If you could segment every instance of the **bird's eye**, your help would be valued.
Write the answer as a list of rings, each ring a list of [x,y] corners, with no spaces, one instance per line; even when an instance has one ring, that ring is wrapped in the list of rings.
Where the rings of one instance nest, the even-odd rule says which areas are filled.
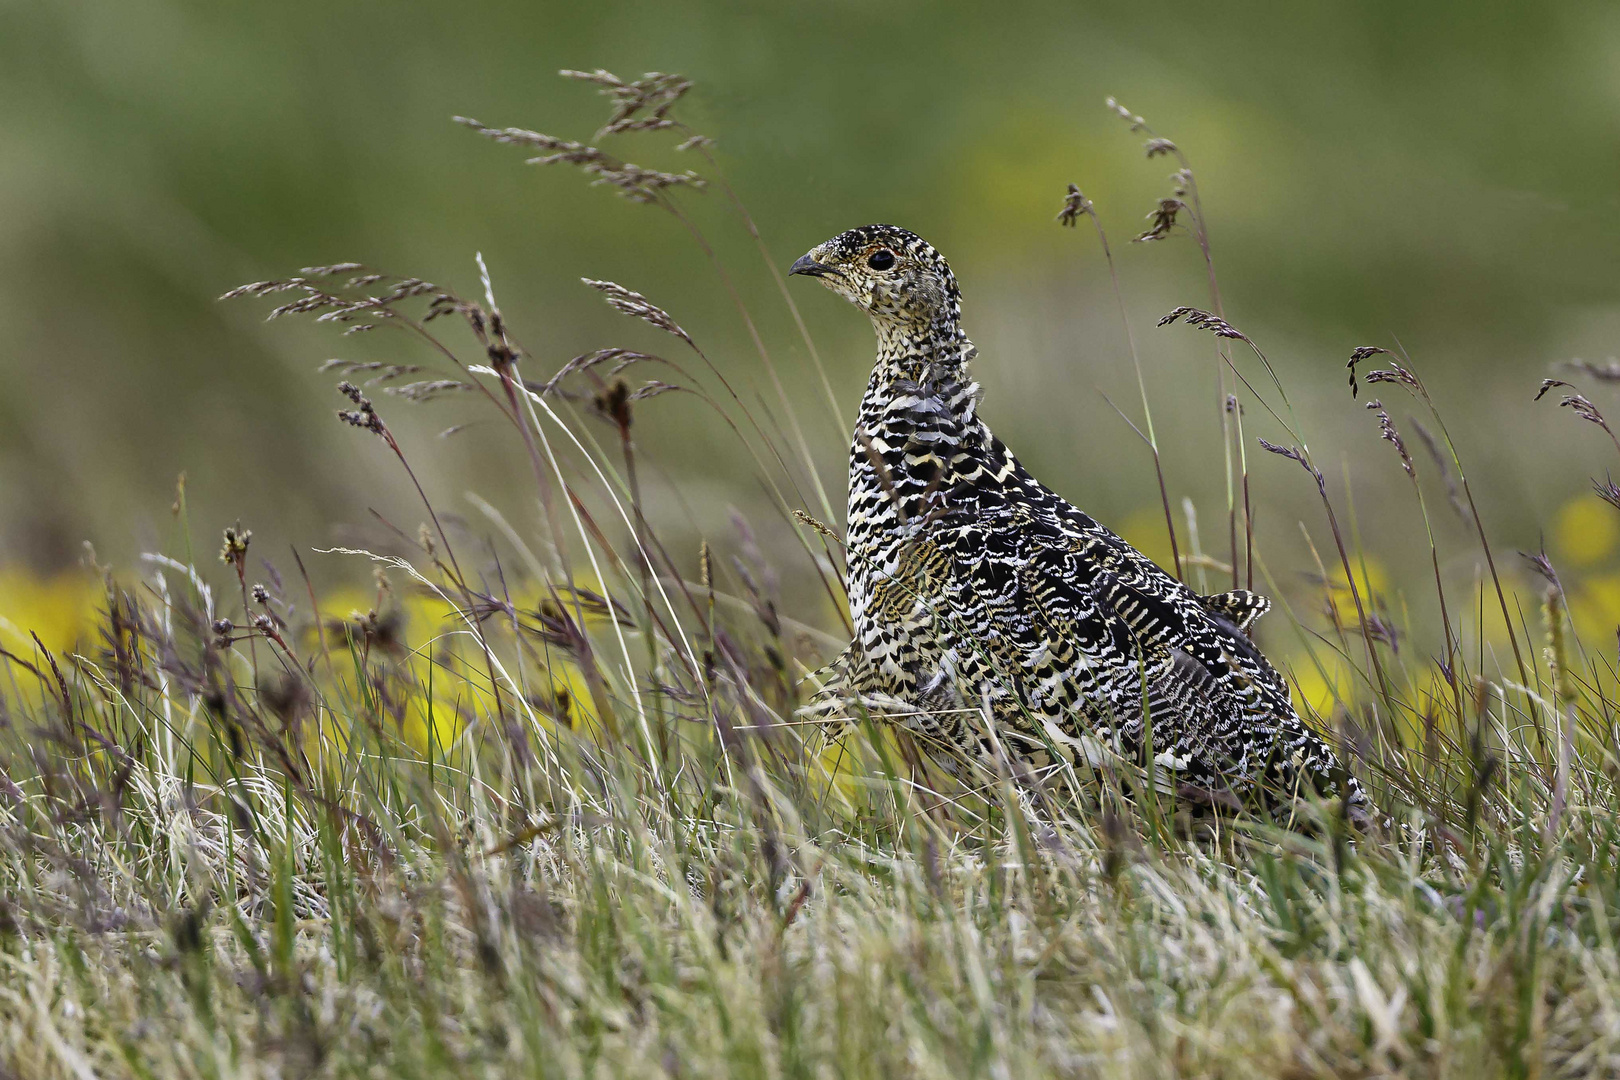
[[[896,259],[894,253],[886,249],[880,249],[872,254],[868,260],[868,264],[873,270],[884,271],[890,269],[895,265]]]

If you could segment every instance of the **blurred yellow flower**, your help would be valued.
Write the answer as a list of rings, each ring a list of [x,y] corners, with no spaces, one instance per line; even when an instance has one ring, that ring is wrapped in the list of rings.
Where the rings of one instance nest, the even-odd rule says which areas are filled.
[[[1357,677],[1353,666],[1337,653],[1322,648],[1311,653],[1301,655],[1285,666],[1290,682],[1290,688],[1296,710],[1303,716],[1325,718],[1330,715],[1336,704],[1347,703],[1354,699]]]
[[[907,758],[898,730],[893,725],[878,723],[875,731],[880,747],[869,744],[866,732],[858,727],[843,728],[837,737],[823,737],[813,751],[812,763],[815,768],[809,777],[812,790],[828,805],[837,807],[844,813],[855,814],[869,802],[876,778],[882,771],[881,757],[886,757],[889,767],[905,771]]]
[[[67,571],[48,578],[39,578],[19,568],[0,569],[0,646],[26,658],[36,650],[30,632],[37,634],[41,642],[55,654],[71,650],[94,635],[98,610],[104,599],[104,591],[100,582],[81,571]]]
[[[1378,599],[1386,596],[1389,585],[1389,575],[1380,562],[1370,557],[1351,553],[1350,562],[1354,574],[1355,592],[1359,594],[1362,605],[1372,614],[1379,610]],[[1340,625],[1354,626],[1358,623],[1356,597],[1349,586],[1351,579],[1346,576],[1341,565],[1330,570],[1327,586],[1328,600],[1335,618]]]
[[[560,725],[586,734],[592,738],[599,739],[606,733],[593,703],[588,683],[581,669],[571,661],[555,659],[550,666],[531,678],[531,695],[547,718]]]
[[[1168,573],[1175,574],[1169,537],[1162,507],[1158,505],[1140,507],[1132,512],[1119,524],[1119,535],[1139,551],[1146,555]]]
[[[1615,510],[1589,494],[1570,499],[1559,510],[1553,524],[1554,545],[1556,552],[1571,563],[1584,567],[1596,564],[1611,556],[1620,540],[1620,517]]]
[[[86,649],[97,633],[98,610],[104,605],[105,593],[100,581],[81,571],[66,571],[48,578],[39,578],[21,568],[0,569],[0,647],[26,662],[37,663],[40,659],[33,635],[57,658],[59,666],[66,667],[61,658],[67,653]],[[0,659],[0,693],[15,691],[26,702],[37,704],[47,691],[31,674]]]
[[[356,681],[357,669],[346,656],[351,644],[368,655],[375,677],[388,680],[386,688],[378,684],[389,715],[398,717],[401,735],[413,747],[441,758],[452,750],[471,716],[489,713],[490,701],[476,699],[489,688],[480,650],[454,604],[426,590],[380,585],[376,588],[341,587],[320,598],[321,634],[311,626],[294,647],[313,654],[322,638],[333,662],[312,667],[321,698],[354,701],[375,691]],[[32,663],[38,656],[32,633],[56,656],[88,649],[100,632],[105,598],[104,585],[91,575],[72,571],[42,579],[23,568],[0,568],[0,647]],[[538,660],[532,652],[520,667],[507,660],[509,675],[522,681],[530,705],[548,726],[567,728],[594,740],[606,735],[584,672],[563,650],[542,647]],[[594,582],[581,597],[587,633],[600,633],[611,624],[605,606],[593,600]],[[16,671],[0,677],[0,688],[36,700],[43,690],[32,677]],[[526,626],[537,625],[543,593],[536,589],[516,600]],[[508,638],[511,621],[498,617],[484,621],[484,632]],[[320,740],[319,727],[309,730],[309,738]],[[571,594],[563,602],[572,608]]]
[[[1616,630],[1620,625],[1620,573],[1606,573],[1586,576],[1577,584],[1567,587],[1570,617],[1578,638],[1589,646],[1606,647],[1613,644]]]
[[[489,688],[480,650],[455,604],[430,591],[410,588],[402,596],[388,592],[373,624],[387,631],[373,642],[386,641],[386,648],[403,661],[398,670],[408,687],[402,713],[403,735],[418,750],[431,746],[442,756],[465,729],[467,715],[489,712],[490,701],[475,701],[475,687]],[[545,723],[571,729],[598,740],[604,730],[583,671],[559,649],[543,649],[537,671],[531,662],[523,673],[508,662],[508,674],[525,680],[528,701]],[[380,594],[347,588],[322,599],[322,613],[330,628],[335,622],[354,628],[358,642]],[[526,627],[537,624],[541,593],[531,589],[532,594],[513,598]],[[510,618],[498,615],[483,621],[483,633],[505,638],[511,627]],[[602,609],[585,604],[587,632],[608,624]],[[327,647],[341,651],[347,643],[327,630]],[[571,597],[563,602],[571,609]]]

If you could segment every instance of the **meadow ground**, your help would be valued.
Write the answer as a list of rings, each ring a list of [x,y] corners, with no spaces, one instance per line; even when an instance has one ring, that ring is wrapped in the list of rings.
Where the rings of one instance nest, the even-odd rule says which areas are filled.
[[[1336,803],[1302,805],[1288,822],[1172,802],[1129,760],[1031,777],[995,758],[951,761],[868,717],[836,744],[795,715],[801,676],[842,642],[781,601],[780,562],[740,519],[725,548],[673,551],[644,496],[636,417],[666,394],[694,395],[735,434],[834,611],[842,596],[836,496],[821,489],[792,411],[743,398],[670,314],[620,284],[592,282],[612,306],[666,334],[669,355],[603,348],[551,372],[532,371],[485,274],[481,297],[344,263],[234,290],[346,331],[411,337],[439,355],[438,369],[379,362],[327,365],[354,437],[389,453],[414,484],[423,448],[396,438],[389,417],[451,395],[478,400],[532,473],[535,513],[477,504],[480,521],[449,513],[424,484],[418,524],[385,523],[394,545],[349,555],[375,568],[374,590],[337,596],[308,586],[302,558],[258,551],[248,528],[195,524],[177,490],[173,551],[59,583],[9,580],[0,631],[0,1076],[35,1077],[552,1076],[991,1077],[1579,1077],[1620,1072],[1620,829],[1612,813],[1620,769],[1613,621],[1601,590],[1566,590],[1551,559],[1492,549],[1467,470],[1415,365],[1402,355],[1356,349],[1351,379],[1419,411],[1421,426],[1369,401],[1387,448],[1366,463],[1410,476],[1412,528],[1432,561],[1432,618],[1393,608],[1349,508],[1337,505],[1260,347],[1219,315],[1219,291],[1180,319],[1210,336],[1229,492],[1220,544],[1198,544],[1194,523],[1163,493],[1166,546],[1181,573],[1267,586],[1247,501],[1250,465],[1275,453],[1315,497],[1319,610],[1273,613],[1302,643],[1289,669],[1302,710],[1337,740],[1390,819],[1357,831]],[[669,76],[624,83],[596,73],[615,110],[608,129],[678,137],[697,158],[693,173],[648,172],[590,146],[517,129],[473,128],[677,216],[688,188],[725,182],[673,111],[687,84]],[[1118,111],[1177,176],[1144,239],[1186,234],[1210,257],[1195,176],[1179,150]],[[1434,513],[1463,523],[1468,558],[1441,557]],[[1576,387],[1551,385],[1577,422],[1608,423]],[[1131,410],[1146,455],[1159,453],[1146,390]],[[1072,189],[1060,217],[1090,229],[1091,204]],[[1262,444],[1244,430],[1246,410],[1290,438]],[[1614,535],[1609,505],[1568,543]]]

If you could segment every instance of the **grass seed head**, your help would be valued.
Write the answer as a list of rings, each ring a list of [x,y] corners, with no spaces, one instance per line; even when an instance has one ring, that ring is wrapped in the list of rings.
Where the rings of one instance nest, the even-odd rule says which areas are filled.
[[[245,567],[245,560],[252,537],[251,530],[242,529],[238,524],[224,529],[222,547],[220,553],[220,560],[228,565],[240,570]]]
[[[1079,216],[1094,214],[1094,206],[1075,184],[1070,182],[1064,204],[1056,219],[1061,226],[1070,227],[1076,226]]]

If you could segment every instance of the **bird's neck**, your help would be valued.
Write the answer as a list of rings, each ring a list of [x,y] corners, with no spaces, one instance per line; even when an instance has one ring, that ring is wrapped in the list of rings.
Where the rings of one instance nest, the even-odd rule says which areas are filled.
[[[968,369],[977,349],[956,320],[941,319],[927,324],[873,319],[878,341],[876,360],[861,407],[862,425],[874,429],[891,420],[907,421],[910,408],[904,403],[913,398],[936,399],[961,387],[973,385]]]
[[[980,390],[967,369],[977,350],[955,321],[920,326],[877,323],[879,349],[876,362],[863,399],[851,448],[850,467],[850,539],[858,543],[926,518],[933,506],[950,491],[953,474],[984,453],[992,437],[977,413]]]
[[[886,316],[874,317],[872,321],[878,344],[877,357],[878,367],[889,366],[918,373],[925,367],[938,368],[955,367],[964,369],[976,351],[957,318],[947,313],[941,313],[930,319],[903,319]]]

